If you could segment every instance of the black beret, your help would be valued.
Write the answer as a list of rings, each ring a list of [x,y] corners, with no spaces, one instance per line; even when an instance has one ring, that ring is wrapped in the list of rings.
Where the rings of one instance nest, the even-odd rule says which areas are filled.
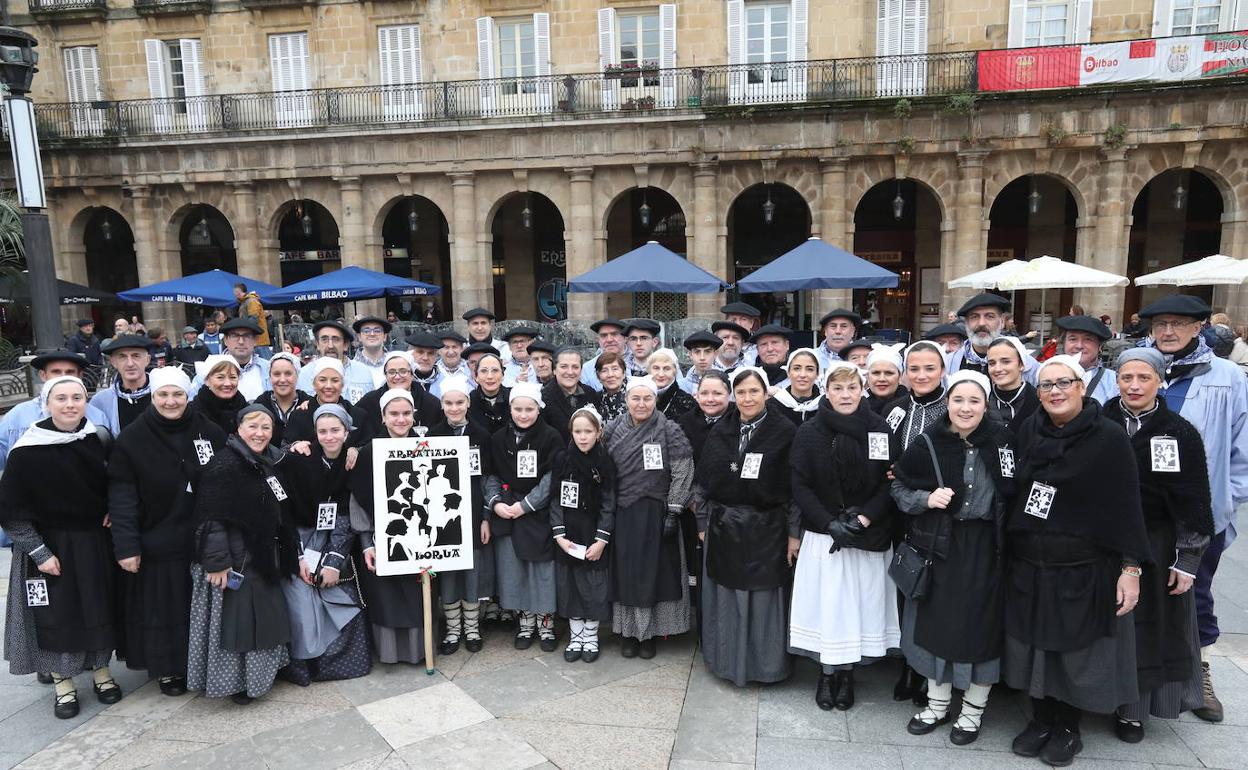
[[[958,311],[958,316],[965,316],[970,310],[983,307],[995,307],[1003,311],[1008,311],[1011,307],[1010,301],[1005,297],[995,294],[986,292],[975,296],[969,299]]]
[[[873,341],[863,338],[858,339],[852,340],[840,351],[843,354],[847,354],[851,349],[864,348],[868,350],[872,349]]]
[[[88,325],[92,325],[96,322],[92,319],[88,318],[84,318],[82,319],[78,319],[76,322],[77,327],[81,328]]]
[[[708,346],[717,349],[723,345],[722,340],[709,331],[701,330],[694,333],[685,338],[683,344],[685,348],[691,350],[697,347],[704,347]]]
[[[411,347],[436,350],[443,347],[441,339],[437,336],[428,332],[420,331],[415,331],[405,339],[406,343]]]
[[[520,326],[512,329],[503,335],[503,339],[509,341],[512,337],[519,336],[527,336],[532,338],[536,338],[540,336],[539,330],[528,326]]]
[[[625,326],[624,330],[626,334],[633,329],[649,333],[656,336],[659,335],[661,328],[659,323],[650,319],[639,318],[628,322]]]
[[[42,370],[49,364],[55,362],[67,362],[72,363],[78,366],[80,370],[87,366],[87,362],[84,356],[62,349],[38,353],[31,361],[31,366],[37,370]]]
[[[614,318],[605,318],[596,321],[590,325],[591,330],[598,333],[603,326],[615,326],[624,331],[626,325],[622,320]]]
[[[733,322],[727,321],[719,321],[712,323],[711,328],[712,332],[718,332],[722,330],[727,330],[736,333],[741,337],[743,341],[750,338],[750,332],[743,327]]]
[[[388,334],[392,329],[391,323],[382,318],[375,316],[365,316],[355,321],[352,325],[352,329],[358,334],[362,326],[368,323],[374,323],[382,326],[384,332]]]
[[[1076,315],[1057,318],[1056,325],[1060,328],[1067,331],[1077,331],[1089,333],[1097,337],[1102,341],[1108,341],[1113,335],[1110,329],[1099,320],[1091,316],[1083,315]]]
[[[477,353],[499,355],[499,351],[491,343],[485,342],[477,342],[466,347],[462,354],[466,357]]]
[[[955,335],[967,340],[968,336],[963,327],[957,324],[945,323],[947,324],[941,324],[935,327],[922,337],[926,340],[933,340],[940,336],[951,335]]]
[[[335,320],[327,319],[318,322],[312,326],[312,330],[314,338],[322,328],[332,328],[338,330],[342,335],[346,341],[350,341],[354,339],[352,332],[341,323]]]
[[[738,301],[729,303],[721,307],[720,312],[726,315],[730,314],[747,316],[755,318],[761,317],[761,311],[747,303]]]
[[[553,356],[556,350],[555,346],[547,341],[537,340],[529,344],[527,350],[530,355],[535,352],[545,352]]]
[[[234,330],[239,330],[248,331],[257,336],[261,334],[260,328],[256,322],[248,318],[231,318],[221,325],[220,330],[222,333]]]
[[[771,323],[763,326],[756,330],[750,340],[755,343],[761,338],[765,336],[778,336],[783,337],[787,342],[792,331],[780,324]]]
[[[1176,294],[1161,299],[1154,302],[1139,311],[1139,316],[1143,319],[1147,319],[1164,314],[1176,315],[1190,317],[1197,320],[1204,320],[1212,314],[1212,310],[1208,304],[1198,297],[1190,295]]]
[[[481,316],[485,317],[492,321],[496,318],[495,314],[489,310],[481,307],[477,307],[468,310],[463,313],[461,319],[467,321],[473,318]]]
[[[143,335],[126,334],[114,337],[106,341],[102,348],[103,352],[109,354],[124,349],[137,348],[146,350],[150,350],[153,344],[150,338]]]
[[[437,335],[441,341],[451,340],[460,344],[467,344],[467,339],[453,329],[449,329]]]
[[[845,318],[851,320],[857,326],[862,324],[862,317],[854,311],[843,308],[836,308],[824,315],[819,321],[819,325],[821,328],[834,318]]]

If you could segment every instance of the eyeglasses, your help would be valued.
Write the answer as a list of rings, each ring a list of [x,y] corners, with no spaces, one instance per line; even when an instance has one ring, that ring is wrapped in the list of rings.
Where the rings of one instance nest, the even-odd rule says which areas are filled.
[[[1181,331],[1198,322],[1190,320],[1164,321],[1153,321],[1151,325],[1152,330],[1157,331]]]
[[[1062,378],[1055,381],[1042,381],[1035,386],[1039,392],[1044,393],[1051,391],[1055,388],[1060,391],[1064,391],[1068,390],[1077,382],[1082,381],[1072,378]]]
[[[226,335],[226,339],[234,341],[248,340],[252,339],[254,335],[247,333],[230,333]]]
[[[380,334],[384,333],[384,329],[379,326],[373,326],[369,327],[363,327],[359,330],[363,334]]]
[[[390,377],[406,376],[411,374],[411,369],[404,369],[400,370],[396,369],[388,369],[384,371],[385,376]]]

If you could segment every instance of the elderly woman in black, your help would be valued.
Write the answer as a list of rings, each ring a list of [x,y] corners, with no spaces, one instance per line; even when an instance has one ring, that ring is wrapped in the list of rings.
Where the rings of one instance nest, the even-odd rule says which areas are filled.
[[[1204,550],[1214,531],[1203,440],[1193,425],[1170,409],[1157,392],[1165,379],[1166,361],[1156,348],[1129,348],[1118,357],[1117,377],[1120,395],[1104,405],[1103,414],[1128,432],[1140,478],[1142,504],[1151,552],[1151,562],[1143,565],[1139,602],[1134,613],[1139,701],[1118,707],[1116,729],[1119,739],[1134,743],[1144,738],[1144,724],[1149,716],[1170,719],[1203,705],[1200,653],[1192,585]]]
[[[749,366],[733,373],[732,380],[737,410],[712,427],[696,468],[694,494],[699,533],[705,548],[705,576],[702,586],[703,625],[701,629],[703,654],[710,671],[743,687],[750,681],[773,682],[788,678],[792,667],[787,651],[787,576],[800,547],[799,509],[792,501],[789,482],[790,447],[797,429],[782,415],[768,410],[768,380],[762,370]]]
[[[111,534],[116,559],[124,571],[120,583],[124,613],[125,660],[129,669],[144,669],[159,680],[160,690],[169,697],[186,693],[188,634],[192,588],[190,566],[193,556],[195,520],[195,494],[205,467],[226,444],[227,434],[207,417],[187,407],[190,381],[179,367],[165,366],[150,371],[152,402],[147,411],[123,430],[111,452],[108,469]]]
[[[928,430],[907,449],[893,469],[892,497],[909,520],[907,541],[898,547],[911,548],[929,562],[926,593],[905,603],[902,625],[902,650],[910,666],[927,679],[928,705],[910,720],[907,731],[916,735],[928,734],[949,720],[953,688],[965,691],[960,714],[951,731],[950,742],[963,746],[977,739],[991,686],[999,680],[1003,614],[999,527],[1013,490],[1014,458],[1010,432],[1003,424],[987,418],[990,381],[982,374],[966,369],[951,376],[946,393],[948,417]]]
[[[563,348],[555,354],[553,363],[554,371],[552,379],[543,386],[542,395],[545,405],[542,414],[543,419],[558,432],[564,445],[571,441],[570,424],[572,413],[585,406],[590,405],[597,409],[601,403],[600,394],[594,388],[581,382],[581,374],[583,362],[580,352],[571,348]]]
[[[629,414],[608,424],[603,438],[618,470],[618,494],[611,554],[611,597],[614,604],[613,630],[622,637],[621,653],[625,657],[653,658],[656,653],[655,637],[682,634],[690,628],[691,608],[679,517],[689,501],[694,467],[691,448],[683,431],[656,408],[660,388],[649,376],[631,378],[626,387]]]
[[[187,680],[188,690],[204,690],[209,697],[231,696],[236,703],[245,704],[269,691],[279,670],[289,663],[290,622],[281,582],[299,571],[299,541],[290,518],[289,497],[277,470],[284,454],[270,444],[275,419],[264,406],[252,404],[239,411],[237,432],[228,437],[225,449],[215,455],[202,474],[196,502],[195,562],[191,563],[192,591]]]
[[[1079,726],[1082,710],[1107,713],[1138,699],[1133,612],[1139,597],[1140,563],[1152,558],[1140,502],[1139,475],[1134,462],[1121,462],[1134,454],[1126,433],[1104,418],[1099,403],[1085,396],[1082,367],[1074,358],[1059,354],[1040,365],[1036,381],[1043,411],[1025,423],[1017,439],[1016,497],[1007,518],[1006,631],[1003,662],[1006,683],[1032,696],[1032,721],[1013,741],[1013,752],[1064,767],[1082,750]]]
[[[625,399],[624,384],[627,378],[627,364],[620,354],[608,351],[601,354],[593,360],[595,372],[602,386],[600,410],[605,423],[626,414],[627,410]]]
[[[647,359],[647,373],[659,389],[656,407],[670,422],[677,422],[684,415],[696,409],[696,403],[693,397],[682,389],[679,384],[680,372],[678,359],[675,352],[669,348],[658,348]]]
[[[50,671],[55,684],[54,715],[65,720],[78,714],[79,706],[72,676],[92,669],[96,697],[108,705],[121,699],[122,693],[107,668],[119,637],[113,610],[116,570],[109,547],[107,525],[106,428],[96,426],[86,418],[87,391],[77,377],[61,376],[45,381],[40,396],[48,417],[29,427],[12,447],[0,485],[0,522],[13,541],[6,619],[4,653],[13,675]]]

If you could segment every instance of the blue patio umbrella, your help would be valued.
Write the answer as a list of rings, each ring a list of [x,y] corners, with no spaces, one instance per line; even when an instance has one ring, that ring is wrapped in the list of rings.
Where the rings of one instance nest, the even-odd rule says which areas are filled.
[[[569,281],[568,290],[574,292],[654,292],[677,293],[717,293],[730,287],[722,280],[654,241],[651,241]]]
[[[753,272],[736,283],[740,293],[784,292],[820,289],[863,289],[896,287],[900,281],[898,275],[817,238],[812,238]]]
[[[439,286],[354,266],[350,266],[302,281],[283,288],[273,288],[266,292],[261,292],[261,300],[267,305],[283,305],[318,302],[338,302],[377,298],[385,296],[422,296],[439,294],[441,290]]]
[[[238,304],[232,290],[237,283],[244,283],[249,291],[255,291],[263,297],[266,291],[276,291],[277,287],[259,280],[217,269],[205,272],[176,278],[150,285],[118,292],[117,296],[127,301],[181,303],[219,307]]]

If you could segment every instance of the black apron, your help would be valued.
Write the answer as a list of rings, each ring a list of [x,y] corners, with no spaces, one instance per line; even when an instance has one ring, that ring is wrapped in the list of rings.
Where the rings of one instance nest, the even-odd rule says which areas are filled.
[[[1012,557],[1008,565],[1008,585],[1006,599],[1006,631],[1014,638],[1044,651],[1065,652],[1087,648],[1097,639],[1115,635],[1116,583],[1121,568],[1117,560],[1082,538],[1052,534],[1014,532],[1010,539]]]
[[[1003,618],[1001,568],[997,553],[996,522],[987,520],[954,520],[949,535],[947,557],[934,562],[930,569],[931,581],[928,595],[917,603],[914,643],[944,660],[962,663],[981,663],[1001,656]]]
[[[726,506],[713,501],[708,503],[709,515],[705,541],[707,574],[716,583],[727,588],[750,591],[770,590],[785,584],[787,573],[787,509],[783,506],[767,509],[744,505]]]
[[[682,592],[679,544],[676,538],[664,538],[662,534],[663,520],[666,514],[666,503],[652,498],[642,498],[616,510],[615,529],[609,551],[611,558],[611,601],[628,606],[641,607],[652,607],[660,602],[678,600]]]
[[[1187,681],[1192,675],[1192,652],[1189,641],[1188,618],[1185,600],[1190,602],[1190,597],[1169,595],[1169,566],[1174,560],[1176,536],[1174,523],[1168,522],[1160,526],[1150,528],[1148,534],[1153,556],[1152,563],[1144,565],[1140,585],[1139,601],[1132,614],[1135,626],[1137,667],[1141,692],[1153,690],[1168,682]]]

